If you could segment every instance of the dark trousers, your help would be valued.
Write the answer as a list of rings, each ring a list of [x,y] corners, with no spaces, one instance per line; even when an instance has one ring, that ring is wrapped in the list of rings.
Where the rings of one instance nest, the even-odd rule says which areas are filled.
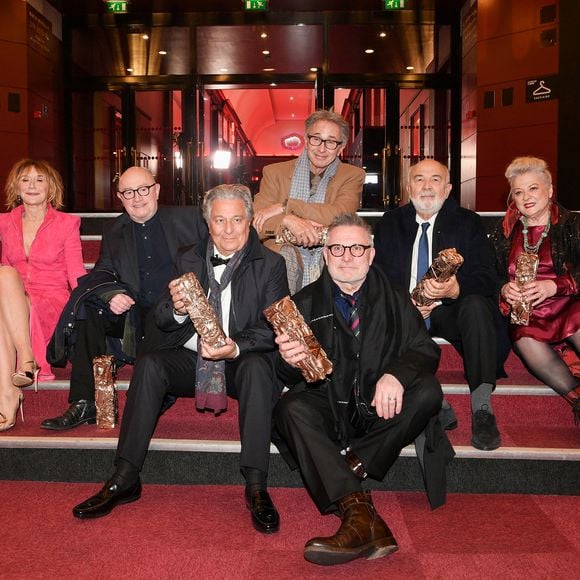
[[[463,357],[465,375],[471,392],[484,382],[495,385],[497,376],[498,348],[496,325],[493,312],[493,305],[489,299],[479,295],[467,295],[448,305],[444,304],[434,309],[431,315],[430,335],[442,337],[451,343]],[[503,358],[499,366],[503,363]]]
[[[193,351],[179,347],[150,352],[137,360],[130,385],[122,421],[116,457],[124,459],[140,469],[143,465],[165,396],[195,397],[195,375],[197,354]],[[247,353],[230,362],[226,362],[226,384],[228,394],[239,401],[239,422],[241,445],[241,467],[255,468],[268,473],[272,419],[272,410],[280,394],[280,386],[274,375],[273,360],[271,354]]]
[[[85,308],[86,318],[75,322],[76,330],[76,338],[71,363],[72,364],[69,397],[69,403],[84,399],[94,402],[94,391],[93,358],[107,353],[107,337],[122,338],[124,333],[125,325],[125,320],[129,313],[119,316],[115,316],[111,313],[90,305]],[[132,307],[138,309],[138,319],[140,320],[142,329],[141,336],[136,336],[137,348],[137,354],[142,354],[153,349],[155,345],[158,332],[154,319],[153,309],[145,309],[136,305]]]
[[[275,425],[297,461],[306,484],[319,510],[324,513],[333,510],[338,500],[352,493],[361,491],[361,481],[350,469],[340,451],[341,445],[337,439],[334,415],[331,409],[326,388],[299,391],[291,391],[283,396],[274,411]],[[382,480],[402,449],[413,441],[425,428],[429,421],[440,409],[443,397],[440,385],[433,375],[425,374],[405,389],[401,413],[390,419],[377,418],[371,425],[367,433],[352,438],[349,444],[352,451],[359,457],[370,476],[378,480]]]

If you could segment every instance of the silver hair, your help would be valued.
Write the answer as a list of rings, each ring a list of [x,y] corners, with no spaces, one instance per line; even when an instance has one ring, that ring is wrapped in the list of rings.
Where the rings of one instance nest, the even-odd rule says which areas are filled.
[[[329,226],[328,235],[336,228],[340,226],[354,226],[362,228],[367,234],[369,241],[369,245],[374,246],[373,242],[372,229],[368,223],[356,213],[343,213],[337,215]]]
[[[530,156],[522,156],[514,159],[506,169],[505,176],[511,187],[515,178],[521,175],[533,172],[542,174],[548,185],[552,185],[552,176],[545,161],[539,158]]]
[[[203,217],[208,224],[211,217],[211,212],[214,201],[219,200],[241,200],[244,204],[246,216],[250,222],[252,221],[254,214],[252,196],[248,187],[239,183],[235,184],[222,184],[214,187],[207,192],[203,201],[202,207]]]
[[[341,135],[341,141],[345,145],[348,141],[350,130],[349,126],[342,116],[332,111],[322,110],[318,110],[314,112],[306,119],[305,124],[306,133],[309,133],[314,124],[319,121],[324,121],[336,124],[339,128]]]

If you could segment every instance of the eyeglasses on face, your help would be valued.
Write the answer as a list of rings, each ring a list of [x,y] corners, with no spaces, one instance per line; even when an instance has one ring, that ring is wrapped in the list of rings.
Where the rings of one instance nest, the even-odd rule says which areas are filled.
[[[142,197],[148,196],[150,193],[150,189],[156,185],[156,182],[148,186],[142,186],[138,188],[134,189],[128,189],[118,192],[126,199],[130,199],[134,198],[136,194]]]
[[[342,141],[338,141],[331,139],[323,139],[317,136],[313,135],[307,135],[308,143],[315,147],[321,146],[319,145],[324,144],[325,148],[329,150],[336,150],[338,146],[342,144]]]
[[[337,257],[342,257],[347,249],[348,249],[351,255],[356,258],[360,257],[371,247],[370,245],[354,244],[349,246],[340,244],[332,244],[327,246],[332,256]]]

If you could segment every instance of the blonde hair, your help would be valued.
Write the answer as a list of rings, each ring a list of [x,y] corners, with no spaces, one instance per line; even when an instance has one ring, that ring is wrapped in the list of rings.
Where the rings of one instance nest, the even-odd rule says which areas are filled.
[[[522,156],[514,159],[508,166],[505,173],[505,176],[512,188],[515,177],[532,172],[542,174],[548,185],[552,185],[552,176],[545,161],[539,158],[530,156]]]
[[[33,167],[46,178],[48,185],[48,196],[47,201],[56,209],[63,207],[64,189],[62,179],[60,175],[47,161],[25,158],[15,163],[10,172],[6,181],[5,189],[6,195],[6,207],[10,210],[23,203],[18,190],[18,184],[24,172]]]

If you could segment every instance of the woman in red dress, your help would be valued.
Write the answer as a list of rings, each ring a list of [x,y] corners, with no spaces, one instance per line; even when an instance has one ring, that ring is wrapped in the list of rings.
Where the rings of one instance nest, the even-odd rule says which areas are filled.
[[[576,424],[580,419],[580,377],[574,376],[553,347],[566,342],[578,355],[580,347],[580,215],[570,212],[554,201],[551,175],[544,160],[533,157],[518,157],[508,167],[505,174],[510,184],[510,203],[504,219],[491,236],[496,253],[498,269],[504,283],[501,288],[500,307],[505,315],[521,306],[522,300],[529,313],[528,324],[510,322],[510,333],[516,352],[535,376],[565,398],[572,407]],[[525,257],[537,263],[536,277],[521,285],[515,282],[517,259],[523,253],[532,255]]]
[[[76,286],[78,277],[86,273],[83,264],[78,217],[57,211],[63,204],[63,186],[59,173],[46,162],[23,159],[13,166],[6,183],[6,205],[12,211],[0,215],[0,238],[2,245],[2,265],[0,275],[0,431],[13,427],[22,401],[21,387],[29,386],[38,379],[49,380],[55,378],[46,359],[46,348],[71,289]]]

